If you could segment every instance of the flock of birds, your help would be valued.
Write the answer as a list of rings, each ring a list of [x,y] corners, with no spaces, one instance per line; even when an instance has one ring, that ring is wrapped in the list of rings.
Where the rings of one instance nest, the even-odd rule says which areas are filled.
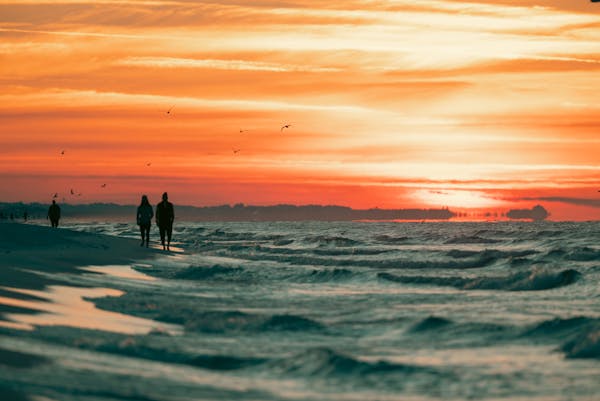
[[[83,195],[81,192],[75,191],[72,187],[70,190],[70,195],[79,197]],[[292,124],[285,124],[280,127],[280,132],[282,132],[286,129],[292,128]],[[165,113],[167,116],[171,116],[173,110],[175,106],[171,106]],[[232,148],[233,153],[234,155],[238,154],[241,150],[240,148]],[[245,133],[251,130],[245,129],[241,129],[240,127],[239,132],[240,134]],[[58,192],[53,195],[52,199],[56,199],[60,196]],[[65,155],[66,150],[62,149],[60,153],[61,157]],[[108,184],[104,183],[99,186],[102,188],[106,188]],[[145,167],[150,167],[152,164],[152,162],[147,162]],[[63,196],[62,200],[64,203],[65,199]]]
[[[288,129],[292,127],[292,125],[290,124],[285,124],[280,127],[280,132],[284,132],[284,129]],[[170,116],[175,106],[172,106],[164,113],[168,116]],[[242,149],[236,148],[232,148],[233,154],[238,154],[241,150]],[[240,134],[245,133],[250,131],[251,130],[245,129],[241,129],[240,127],[239,132]],[[149,167],[150,165],[151,167],[151,163],[150,163],[145,164]]]

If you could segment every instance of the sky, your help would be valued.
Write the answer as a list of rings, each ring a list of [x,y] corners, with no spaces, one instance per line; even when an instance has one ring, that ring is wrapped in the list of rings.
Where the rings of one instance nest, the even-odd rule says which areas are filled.
[[[200,206],[226,204],[334,204],[361,208],[448,207],[454,210],[504,210],[544,205],[555,220],[600,220],[600,4],[584,0],[353,0],[320,2],[305,0],[138,1],[96,0],[0,0],[0,201],[49,202],[56,192],[60,203],[109,202],[135,204],[146,193],[154,204],[166,190],[174,203]]]

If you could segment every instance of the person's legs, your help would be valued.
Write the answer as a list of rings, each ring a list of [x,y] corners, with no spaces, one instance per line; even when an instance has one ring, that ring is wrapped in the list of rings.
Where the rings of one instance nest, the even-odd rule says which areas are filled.
[[[141,242],[140,246],[143,246],[144,244],[144,240],[145,226],[143,225],[138,226],[140,227],[140,233],[142,242]]]
[[[149,237],[150,229],[150,225],[146,225],[148,226],[145,226],[146,243],[146,247],[150,246],[149,245]]]
[[[169,248],[171,240],[173,227],[171,225],[167,227],[167,241],[168,239],[167,246],[167,250],[171,250]]]
[[[165,235],[166,227],[162,226],[159,226],[159,230],[161,243],[163,247],[164,250],[165,248]]]

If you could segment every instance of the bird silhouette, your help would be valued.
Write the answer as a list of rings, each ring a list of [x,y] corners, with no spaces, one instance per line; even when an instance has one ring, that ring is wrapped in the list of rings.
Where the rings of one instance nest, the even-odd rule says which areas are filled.
[[[285,124],[287,125],[283,125],[280,130],[282,133],[284,129],[292,127],[291,126],[291,124]]]
[[[241,150],[242,149],[238,149],[232,148],[234,154],[236,154],[240,152]]]
[[[75,193],[72,188],[70,191],[71,195],[74,195]]]
[[[170,115],[172,110],[173,110],[174,106],[172,106],[172,108],[171,106],[167,112],[166,110],[166,114],[169,115]]]
[[[105,182],[104,184],[101,185],[102,188],[105,188],[106,186]]]
[[[64,155],[65,154],[65,150],[62,150],[61,153],[61,155]]]
[[[59,198],[58,197],[58,193],[56,193],[53,195],[53,199]]]

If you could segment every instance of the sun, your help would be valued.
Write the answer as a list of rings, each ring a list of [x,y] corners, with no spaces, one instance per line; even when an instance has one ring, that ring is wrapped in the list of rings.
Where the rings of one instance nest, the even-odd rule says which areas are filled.
[[[419,190],[415,192],[415,196],[420,202],[429,206],[436,207],[473,208],[473,209],[482,208],[486,208],[497,207],[505,204],[502,200],[495,199],[484,193],[479,191],[459,190]]]

